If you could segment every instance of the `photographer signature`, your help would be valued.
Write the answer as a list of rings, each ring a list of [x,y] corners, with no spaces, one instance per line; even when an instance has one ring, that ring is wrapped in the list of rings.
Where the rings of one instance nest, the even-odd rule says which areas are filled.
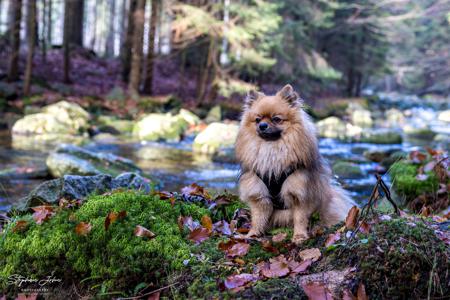
[[[22,287],[22,285],[31,284],[37,284],[41,287],[50,285],[56,283],[61,283],[63,279],[61,279],[54,277],[53,272],[52,274],[42,279],[31,278],[17,274],[14,274],[9,276],[7,281],[8,285],[14,285],[20,287]]]

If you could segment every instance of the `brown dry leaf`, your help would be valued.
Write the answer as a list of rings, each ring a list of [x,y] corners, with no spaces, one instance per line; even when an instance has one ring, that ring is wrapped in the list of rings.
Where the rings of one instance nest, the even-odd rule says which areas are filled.
[[[433,170],[436,165],[437,162],[435,161],[431,161],[429,162],[423,166],[423,171],[425,172],[429,172]]]
[[[39,206],[31,208],[34,210],[33,217],[37,224],[41,224],[45,221],[47,220],[55,214],[52,206],[46,205],[42,205],[44,206]]]
[[[210,196],[206,190],[202,187],[195,183],[192,183],[191,185],[184,187],[181,189],[181,193],[184,195],[195,196],[199,196],[208,199],[210,199]]]
[[[202,215],[201,222],[202,226],[209,230],[210,231],[212,231],[213,227],[212,221],[210,217],[208,215],[204,215],[203,217]]]
[[[290,273],[289,265],[286,259],[283,255],[281,255],[270,259],[270,263],[268,267],[269,268],[263,268],[261,272],[263,276],[264,276],[268,278],[277,278],[285,276]]]
[[[28,222],[24,220],[20,220],[16,222],[12,230],[14,232],[21,232],[25,231],[28,226]]]
[[[160,298],[160,291],[156,292],[155,292],[149,295],[147,299],[148,300],[159,300]]]
[[[286,239],[287,235],[287,233],[281,232],[277,234],[272,237],[272,241],[276,243],[282,242],[282,241]]]
[[[118,218],[118,214],[115,212],[109,212],[105,219],[105,220],[104,224],[105,230],[108,230],[110,225],[111,224]]]
[[[138,237],[145,237],[151,239],[155,237],[156,235],[152,232],[146,228],[140,225],[137,225],[134,231],[134,235]]]
[[[234,230],[234,228],[231,228],[234,223],[230,224],[226,221],[224,219],[213,224],[213,229],[217,232],[226,235],[231,235]]]
[[[357,299],[360,300],[368,300],[368,297],[366,293],[365,287],[363,283],[360,283],[358,287],[357,294]]]
[[[423,206],[421,210],[420,215],[424,217],[429,217],[431,214],[431,209],[427,206]]]
[[[336,241],[340,240],[340,234],[341,233],[337,232],[333,234],[329,234],[325,242],[325,247],[327,247],[333,245]]]
[[[209,238],[210,232],[208,229],[201,227],[197,227],[199,228],[196,228],[189,233],[188,238],[190,240],[197,244],[198,244]]]
[[[76,225],[75,230],[76,234],[79,235],[85,236],[91,231],[92,227],[93,226],[89,223],[81,222]]]
[[[273,246],[270,240],[263,240],[261,243],[262,248],[266,251],[269,252],[276,254],[280,253],[279,252],[279,250]]]
[[[190,216],[185,217],[180,215],[178,219],[178,226],[181,232],[185,231],[184,230],[184,227],[188,228],[189,231],[192,231],[200,226],[200,225],[197,221],[193,221],[192,217]]]
[[[250,248],[250,244],[240,242],[233,245],[227,250],[226,251],[226,255],[229,257],[244,256],[249,252]]]
[[[291,271],[291,275],[295,275],[300,273],[300,274],[305,272],[313,262],[311,259],[307,259],[309,260],[305,260],[300,263],[296,261],[289,261],[288,264]]]
[[[303,283],[302,286],[303,289],[308,298],[314,300],[332,300],[333,298],[331,293],[322,282],[310,282],[306,283]]]
[[[311,260],[314,262],[320,259],[321,255],[321,253],[319,249],[317,248],[309,248],[311,249],[306,249],[302,251],[299,252],[299,257],[303,260]]]
[[[225,242],[221,242],[218,244],[218,248],[223,251],[227,251],[228,250],[234,245],[238,242],[232,239],[228,240],[230,241]]]
[[[235,258],[234,261],[236,263],[242,266],[245,265],[245,261],[243,259],[239,258]]]
[[[443,214],[443,218],[450,219],[450,211],[444,215]]]
[[[345,227],[350,230],[355,229],[357,220],[358,219],[359,211],[360,211],[358,207],[357,206],[353,206],[349,211],[345,221]]]
[[[369,234],[370,233],[371,225],[364,221],[363,221],[360,226],[359,230],[363,233],[365,234]]]
[[[154,192],[154,195],[160,196],[158,197],[162,200],[164,200],[171,199],[173,196],[174,195],[170,192],[164,191],[158,191]]]
[[[424,161],[427,157],[426,154],[419,152],[421,151],[415,150],[413,151],[411,151],[409,155],[410,160],[415,163],[420,163]]]
[[[228,276],[224,282],[225,287],[228,289],[235,289],[244,286],[248,283],[256,280],[258,278],[252,274],[244,273],[240,274],[239,274]]]

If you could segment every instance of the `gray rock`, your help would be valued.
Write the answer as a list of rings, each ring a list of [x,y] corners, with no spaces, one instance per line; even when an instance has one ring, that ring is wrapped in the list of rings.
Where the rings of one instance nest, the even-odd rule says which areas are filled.
[[[398,149],[393,148],[395,149],[384,149],[386,150],[381,149],[369,150],[363,152],[364,157],[371,161],[376,162],[380,162],[387,158],[392,154],[395,152],[402,150],[397,148]]]
[[[61,177],[64,175],[86,175],[109,174],[115,176],[124,172],[134,172],[141,173],[141,169],[136,166],[131,160],[108,153],[99,153],[91,151],[72,145],[63,144],[47,157],[46,163],[51,175],[55,177]]]
[[[66,175],[60,178],[44,182],[38,186],[27,196],[21,199],[15,208],[20,211],[25,211],[34,206],[45,204],[57,204],[61,198],[72,200],[84,200],[88,196],[94,193],[100,194],[117,189],[126,189],[139,190],[146,193],[150,192],[150,184],[149,180],[144,178],[138,174],[134,173],[124,173],[114,178],[109,175],[103,174],[91,176]]]
[[[333,173],[342,178],[349,179],[361,178],[364,177],[364,173],[358,165],[354,163],[345,161],[338,161],[332,166]]]
[[[148,115],[147,115],[134,125],[133,131],[133,135],[141,140],[146,141],[156,141],[161,140],[178,142],[181,136],[188,127],[188,123],[182,116],[178,115],[175,116],[169,113],[167,114],[159,114],[153,113]]]

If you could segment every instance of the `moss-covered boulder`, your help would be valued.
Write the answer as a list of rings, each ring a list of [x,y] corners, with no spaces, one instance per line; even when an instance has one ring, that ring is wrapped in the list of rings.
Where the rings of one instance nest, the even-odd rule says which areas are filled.
[[[360,135],[352,138],[353,141],[365,143],[382,144],[401,144],[403,139],[401,133],[397,131],[393,130],[363,130]]]
[[[197,125],[199,124],[201,120],[200,119],[197,115],[190,111],[186,109],[180,109],[180,110],[177,116],[185,121],[186,121],[187,124],[191,126]]]
[[[97,118],[97,122],[99,126],[99,131],[102,132],[106,132],[110,131],[109,128],[113,128],[113,130],[119,133],[124,134],[128,134],[132,132],[133,130],[134,122],[130,120],[126,120],[115,118],[117,117],[103,115],[105,116],[100,116]]]
[[[352,124],[362,127],[370,127],[373,125],[373,121],[372,116],[370,111],[362,108],[353,109],[350,113]]]
[[[428,127],[418,127],[410,126],[408,125],[403,127],[404,132],[409,138],[427,140],[433,140],[437,133],[432,130]]]
[[[332,167],[333,173],[340,177],[341,178],[349,179],[362,178],[364,175],[364,173],[360,167],[356,164],[351,162],[343,161],[339,161],[332,165]]]
[[[17,121],[12,128],[12,135],[31,135],[35,136],[46,135],[52,136],[77,135],[83,134],[88,129],[89,114],[77,104],[64,101],[60,101],[60,102],[44,107],[40,113],[27,115]]]
[[[346,139],[347,135],[346,125],[345,122],[336,117],[332,116],[319,121],[316,124],[320,137],[331,138]]]
[[[46,162],[48,168],[51,175],[56,178],[67,174],[76,175],[87,175],[108,174],[116,176],[124,172],[134,172],[141,173],[141,171],[131,160],[108,153],[101,153],[90,151],[86,149],[72,145],[64,144],[59,147],[47,157]]]
[[[231,148],[234,146],[237,136],[239,128],[238,124],[215,123],[211,123],[206,129],[196,136],[193,145],[193,151],[196,152],[208,154],[212,154],[216,153],[220,149]]]
[[[222,119],[222,110],[220,105],[216,105],[209,110],[205,119],[205,120],[207,123],[220,122]]]
[[[133,135],[143,141],[159,141],[157,140],[171,141],[175,142],[179,141],[182,135],[187,128],[189,123],[185,119],[183,116],[173,115],[169,113],[165,114],[159,114],[153,113],[147,115],[141,119],[138,123],[136,123],[133,129]]]

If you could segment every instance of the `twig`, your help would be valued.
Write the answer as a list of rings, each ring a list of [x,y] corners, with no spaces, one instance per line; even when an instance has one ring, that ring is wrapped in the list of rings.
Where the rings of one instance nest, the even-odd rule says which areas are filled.
[[[123,298],[119,298],[117,299],[124,300],[130,300],[139,299],[143,297],[148,296],[155,293],[166,289],[175,285],[179,283],[180,282],[176,282],[174,283],[173,283],[164,287],[157,289],[142,295],[131,297]]]

